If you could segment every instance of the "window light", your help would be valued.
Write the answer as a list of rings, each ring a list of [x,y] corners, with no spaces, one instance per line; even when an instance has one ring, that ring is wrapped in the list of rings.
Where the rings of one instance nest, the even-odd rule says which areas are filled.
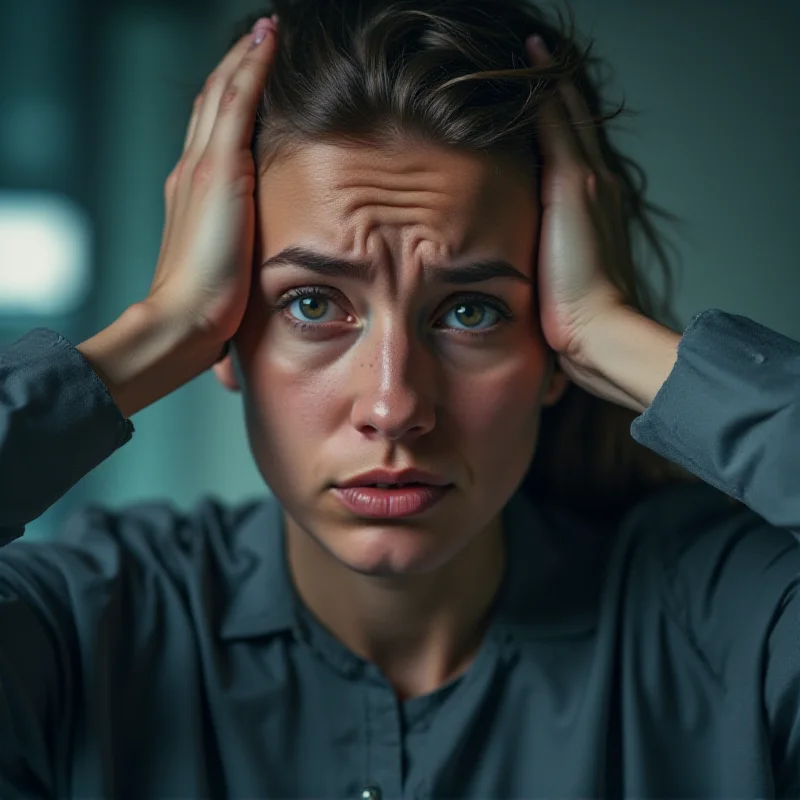
[[[69,198],[53,193],[0,190],[0,314],[59,315],[75,311],[86,298],[90,286],[91,224],[86,214]]]

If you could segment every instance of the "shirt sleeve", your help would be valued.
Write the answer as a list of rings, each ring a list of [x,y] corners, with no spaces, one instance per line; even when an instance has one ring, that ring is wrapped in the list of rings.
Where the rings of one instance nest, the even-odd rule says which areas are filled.
[[[639,443],[683,467],[716,488],[742,502],[773,525],[800,534],[800,343],[745,317],[710,308],[692,318],[678,346],[678,356],[672,371],[649,407],[631,425],[631,436]]]
[[[777,797],[800,797],[800,570],[789,585],[770,627],[764,663],[764,705],[770,730],[770,750],[772,754]]]
[[[132,423],[123,417],[103,383],[80,352],[58,333],[45,329],[36,329],[0,352],[0,547],[23,534],[25,525],[38,517],[84,476],[130,439],[134,431]]]
[[[0,352],[0,796],[7,799],[56,797],[58,742],[68,741],[63,727],[70,725],[68,709],[74,686],[74,668],[78,646],[74,619],[67,600],[62,568],[69,557],[57,543],[26,547],[24,542],[9,543],[23,535],[25,525],[40,515],[86,474],[132,437],[133,426],[118,410],[106,388],[84,357],[62,335],[38,328]]]
[[[71,725],[71,702],[77,686],[74,667],[78,649],[74,638],[74,623],[65,612],[67,607],[57,599],[61,583],[52,569],[49,574],[35,563],[35,558],[27,558],[19,570],[10,555],[15,548],[14,543],[0,559],[0,744],[0,797],[12,799],[56,797],[58,783],[58,751],[66,739],[64,728]]]

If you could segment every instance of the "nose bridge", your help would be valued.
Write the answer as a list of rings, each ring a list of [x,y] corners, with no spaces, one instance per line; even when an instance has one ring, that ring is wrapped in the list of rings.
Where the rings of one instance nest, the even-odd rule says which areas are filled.
[[[409,326],[395,318],[390,320],[376,332],[376,351],[374,357],[378,372],[378,380],[381,393],[391,392],[399,388],[410,385],[411,358],[413,346],[412,334],[409,330]]]
[[[431,394],[434,382],[426,349],[407,320],[392,315],[371,326],[363,339],[364,350],[359,355],[359,362],[363,377],[359,384],[359,396],[356,400],[356,425],[372,427],[391,438],[397,438],[413,430],[419,433],[429,430],[433,425],[433,404]]]

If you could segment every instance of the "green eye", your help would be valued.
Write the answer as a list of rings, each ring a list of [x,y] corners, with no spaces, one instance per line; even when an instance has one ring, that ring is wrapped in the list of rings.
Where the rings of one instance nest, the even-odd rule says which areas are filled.
[[[298,299],[291,303],[289,307],[290,311],[295,305],[299,310],[302,316],[297,316],[293,313],[292,315],[301,320],[307,320],[318,321],[323,318],[328,310],[329,303],[326,299],[316,296],[306,296]]]
[[[443,318],[444,323],[449,327],[465,330],[485,329],[493,326],[498,320],[500,316],[499,312],[486,303],[471,301],[458,303]],[[454,324],[449,320],[455,320]]]
[[[468,327],[476,327],[481,323],[486,315],[484,308],[476,304],[462,304],[454,310],[459,322]]]

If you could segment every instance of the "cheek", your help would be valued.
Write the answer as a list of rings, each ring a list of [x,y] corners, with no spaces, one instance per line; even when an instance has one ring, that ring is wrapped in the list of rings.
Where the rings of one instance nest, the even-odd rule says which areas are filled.
[[[470,440],[489,450],[502,450],[535,434],[538,417],[538,401],[544,369],[540,357],[533,356],[528,360],[517,359],[482,374],[472,374],[464,384],[456,378],[452,384],[451,399],[448,405],[449,411]]]
[[[306,362],[293,356],[279,341],[286,336],[281,333],[278,320],[271,316],[266,304],[252,292],[250,303],[236,337],[237,350],[245,383],[243,390],[247,427],[251,449],[265,479],[275,490],[280,482],[296,480],[303,464],[308,462],[336,427],[330,398],[336,394],[335,381],[325,370],[309,369]]]
[[[293,358],[282,349],[271,344],[267,336],[253,353],[253,357],[247,369],[248,396],[256,407],[263,426],[273,440],[279,440],[290,436],[305,440],[314,437],[318,443],[321,435],[330,434],[337,426],[342,414],[337,414],[335,399],[342,396],[343,382],[332,369],[310,368],[307,362],[299,358]]]
[[[323,373],[299,369],[279,356],[259,349],[247,370],[246,409],[246,423],[251,451],[265,481],[275,493],[287,502],[324,476],[325,459],[323,455],[341,425],[341,417],[331,400],[336,390]]]

